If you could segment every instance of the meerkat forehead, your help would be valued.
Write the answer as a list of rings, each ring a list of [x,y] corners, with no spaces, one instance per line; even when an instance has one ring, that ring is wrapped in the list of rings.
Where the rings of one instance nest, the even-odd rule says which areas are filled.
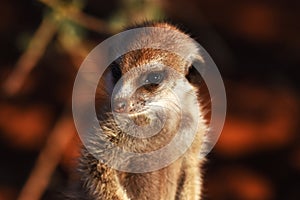
[[[136,67],[142,67],[144,66],[151,67],[147,70],[151,70],[152,67],[159,66],[164,66],[169,67],[173,69],[182,74],[184,73],[184,69],[187,64],[188,66],[188,62],[178,55],[174,53],[163,50],[157,49],[140,49],[142,50],[138,50],[130,52],[124,55],[120,61],[120,63],[122,74],[124,74],[129,71],[133,68]]]
[[[171,67],[183,75],[187,72],[187,68],[192,65],[193,61],[197,59],[203,62],[203,59],[199,53],[199,48],[197,43],[187,34],[183,32],[174,26],[166,23],[155,23],[151,24],[146,24],[131,28],[137,28],[137,31],[130,35],[127,41],[119,41],[123,42],[127,49],[135,49],[132,51],[130,51],[121,57],[120,62],[121,70],[123,74],[127,72],[134,67],[142,66],[150,63],[155,64],[155,62]]]

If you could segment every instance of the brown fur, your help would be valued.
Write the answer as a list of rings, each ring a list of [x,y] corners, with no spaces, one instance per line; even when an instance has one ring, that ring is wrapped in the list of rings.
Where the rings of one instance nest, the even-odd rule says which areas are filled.
[[[199,160],[200,151],[206,127],[203,116],[199,116],[200,120],[198,126],[198,130],[191,146],[180,158],[168,166],[156,171],[144,173],[128,173],[115,170],[109,167],[103,162],[98,160],[84,148],[83,150],[79,168],[81,172],[84,186],[87,190],[90,199],[98,200],[102,199],[115,200],[127,200],[131,199],[144,200],[199,200],[201,195],[202,183],[200,169],[203,161]],[[152,37],[157,37],[160,41],[165,41],[167,45],[174,49],[180,49],[186,56],[183,58],[173,53],[164,50],[152,49],[143,49],[130,52],[121,57],[118,63],[123,74],[135,68],[153,61],[159,62],[174,69],[178,74],[169,73],[167,79],[172,81],[175,88],[177,79],[184,79],[188,74],[189,68],[192,64],[194,60],[204,61],[198,54],[197,46],[190,40],[188,36],[184,37],[175,35],[165,35],[137,35],[132,46],[138,46],[142,43],[147,43],[147,38]],[[99,113],[105,119],[100,121],[101,127],[103,128],[106,139],[128,151],[143,153],[149,152],[160,148],[166,145],[173,137],[178,129],[179,124],[179,120],[183,120],[184,130],[189,130],[189,126],[193,119],[188,111],[182,110],[183,119],[179,119],[173,108],[171,107],[168,119],[162,131],[158,134],[150,138],[136,138],[125,133],[116,125],[110,114]],[[143,94],[143,101],[153,98],[163,98],[165,94],[163,89],[151,93],[142,88],[139,93]],[[142,125],[147,124],[153,119],[146,115],[138,115],[136,121]],[[179,34],[183,35],[183,33],[173,26],[165,23],[149,24],[148,26],[162,27],[178,31]],[[99,137],[95,136],[93,145],[88,147],[97,150]],[[201,107],[197,98],[193,103],[194,109],[198,109],[202,113]],[[108,103],[103,97],[104,93],[100,91],[101,101],[96,103]],[[197,86],[192,86],[194,94],[198,96],[198,91]],[[132,101],[139,102],[141,97],[136,95]],[[135,74],[124,79],[135,79]],[[103,88],[105,83],[101,83],[101,88]],[[185,81],[184,84],[192,85]],[[144,71],[140,71],[136,73],[141,73]]]

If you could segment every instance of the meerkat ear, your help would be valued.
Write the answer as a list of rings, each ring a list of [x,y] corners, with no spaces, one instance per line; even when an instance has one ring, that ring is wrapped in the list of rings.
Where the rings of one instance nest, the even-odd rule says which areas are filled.
[[[205,62],[203,56],[201,55],[200,54],[197,50],[198,53],[194,55],[191,56],[192,60],[192,62],[199,62],[204,63]]]
[[[181,53],[180,55],[184,55],[183,56],[187,62],[187,64],[185,68],[185,74],[187,74],[189,70],[190,67],[195,64],[195,65],[199,65],[204,66],[202,65],[206,62],[201,54],[201,49],[198,44],[194,41],[188,41],[185,46],[186,47],[182,48]],[[188,52],[187,53],[184,57],[185,52],[184,51]]]
[[[190,60],[187,66],[186,67],[186,77],[189,82],[195,85],[200,85],[198,84],[202,83],[203,79],[201,75],[201,74],[205,72],[203,70],[205,69],[201,66],[204,66],[204,61],[203,57],[199,54],[194,55],[190,56]]]

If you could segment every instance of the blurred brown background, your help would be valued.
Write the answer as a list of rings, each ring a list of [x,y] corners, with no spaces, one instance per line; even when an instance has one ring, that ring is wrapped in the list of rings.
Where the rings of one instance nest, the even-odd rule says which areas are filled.
[[[300,81],[299,77],[300,57],[300,1],[294,0],[285,1],[221,0],[102,0],[34,0],[30,1],[2,0],[0,4],[0,108],[0,200],[14,200],[56,199],[55,195],[73,180],[72,173],[75,167],[79,143],[73,123],[71,112],[71,98],[73,82],[80,64],[89,51],[99,43],[127,25],[147,19],[168,19],[190,33],[208,52],[217,64],[225,82],[228,100],[227,120],[220,138],[213,151],[209,154],[204,176],[205,182],[204,200],[300,200],[300,127],[299,122],[300,110],[299,97]]]

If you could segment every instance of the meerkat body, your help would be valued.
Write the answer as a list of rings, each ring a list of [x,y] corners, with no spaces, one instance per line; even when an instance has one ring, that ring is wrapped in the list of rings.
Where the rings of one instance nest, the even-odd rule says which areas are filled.
[[[172,34],[165,30],[159,34],[140,33],[133,36],[132,41],[128,41],[125,45],[142,47],[150,41],[155,44],[157,42],[177,51],[180,55],[167,50],[156,48],[138,48],[121,56],[116,63],[106,74],[116,86],[120,83],[114,94],[107,94],[107,101],[97,102],[97,107],[109,102],[110,98],[114,99],[112,109],[116,114],[100,111],[100,124],[102,131],[91,138],[87,148],[83,148],[79,169],[81,173],[83,186],[86,190],[86,199],[100,200],[134,200],[200,200],[202,187],[201,166],[203,161],[199,157],[205,138],[205,133],[207,129],[200,104],[198,86],[192,83],[189,78],[190,69],[195,60],[203,62],[198,48],[188,36],[169,24],[163,23],[155,23],[147,26],[162,28],[166,30],[172,30]],[[110,166],[104,161],[97,158],[90,150],[99,151],[102,140],[106,140],[126,151],[143,154],[158,150],[169,144],[176,134],[181,135],[181,140],[188,136],[191,132],[195,132],[192,142],[185,152],[171,163],[157,170],[141,173],[120,171]],[[136,171],[141,171],[149,165],[156,165],[163,161],[158,158],[152,162],[141,164],[135,167]],[[156,134],[146,137],[134,137],[155,130]],[[114,153],[104,150],[111,147],[101,147],[101,152],[111,153],[110,158],[114,160]],[[129,166],[133,163],[131,158],[126,158],[126,162],[121,164]],[[172,156],[177,150],[170,149],[164,154]],[[100,83],[100,89],[105,88],[105,83]],[[101,100],[105,95],[101,93]],[[196,123],[196,129],[192,126]],[[142,127],[141,131],[136,127]],[[158,126],[162,129],[156,130]]]

